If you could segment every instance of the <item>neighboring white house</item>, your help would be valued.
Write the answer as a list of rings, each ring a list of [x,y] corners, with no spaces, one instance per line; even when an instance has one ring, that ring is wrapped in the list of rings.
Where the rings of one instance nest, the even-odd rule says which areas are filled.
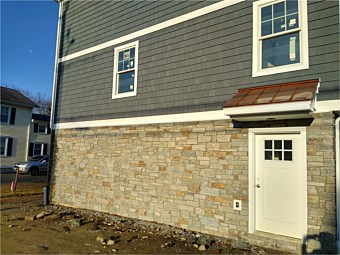
[[[23,161],[27,161],[28,157],[36,155],[47,155],[50,141],[49,116],[33,114],[33,119],[32,116],[32,111],[36,104],[31,100],[16,90],[8,88],[1,87],[1,127],[0,168],[2,169],[11,168],[16,162]]]

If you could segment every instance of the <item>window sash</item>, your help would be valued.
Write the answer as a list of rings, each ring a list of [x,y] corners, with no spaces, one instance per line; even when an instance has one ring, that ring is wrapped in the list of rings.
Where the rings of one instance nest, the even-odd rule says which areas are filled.
[[[284,1],[266,0],[260,0],[253,3],[253,32],[252,77],[257,77],[282,73],[306,69],[309,69],[309,59],[308,36],[308,24],[307,1],[301,0],[297,0],[297,4],[293,4],[288,0]],[[262,58],[263,58],[262,50],[264,46],[262,45],[264,40],[274,38],[285,35],[293,34],[294,33],[299,33],[299,44],[295,44],[296,50],[296,54],[299,50],[299,61],[293,61],[280,65],[263,68]],[[285,31],[278,31],[275,33],[273,29],[275,19],[279,16],[285,17]],[[262,30],[262,20],[265,22],[271,22],[272,28],[271,34],[262,35],[261,28]],[[285,9],[280,12],[280,14],[274,17],[274,5],[285,2]],[[289,48],[283,53],[288,55],[295,49]],[[295,18],[295,22],[291,25],[291,20]],[[262,11],[266,6],[268,11]],[[271,9],[267,8],[271,5]]]
[[[6,156],[7,154],[8,142],[8,138],[4,137],[1,137],[0,152],[0,156]]]
[[[137,84],[138,56],[138,52],[139,42],[135,41],[125,45],[115,48],[114,53],[114,58],[113,81],[112,99],[119,98],[133,96],[135,96],[137,92]],[[130,54],[126,54],[128,50]],[[130,62],[133,61],[133,63]]]
[[[12,108],[5,106],[1,106],[1,123],[9,123],[10,117],[10,109]]]
[[[46,126],[44,125],[45,126],[39,125],[38,126],[38,133],[41,133],[46,134]]]
[[[40,143],[34,143],[33,156],[42,155],[43,153],[43,148],[44,144]]]

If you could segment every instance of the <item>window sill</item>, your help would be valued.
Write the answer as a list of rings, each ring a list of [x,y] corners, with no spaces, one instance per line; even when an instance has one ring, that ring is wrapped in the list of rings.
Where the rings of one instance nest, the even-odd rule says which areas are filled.
[[[123,98],[128,97],[132,97],[137,95],[136,91],[132,91],[134,92],[129,92],[116,95],[114,95],[113,94],[112,99]]]
[[[260,70],[253,70],[252,75],[252,77],[259,77],[269,75],[273,75],[288,72],[296,71],[300,70],[309,69],[309,64],[305,64],[297,63],[299,64],[294,64],[280,67],[276,67],[268,69]]]

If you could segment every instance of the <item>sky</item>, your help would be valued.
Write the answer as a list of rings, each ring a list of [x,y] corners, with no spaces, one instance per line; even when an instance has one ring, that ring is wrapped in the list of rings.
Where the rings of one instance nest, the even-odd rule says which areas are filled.
[[[58,3],[52,0],[47,0],[33,1],[27,0],[23,1],[9,0],[0,0],[1,22],[1,50],[0,75],[1,85],[13,86],[20,89],[28,90],[33,94],[40,92],[48,98],[52,97],[53,80],[55,57],[58,15]]]

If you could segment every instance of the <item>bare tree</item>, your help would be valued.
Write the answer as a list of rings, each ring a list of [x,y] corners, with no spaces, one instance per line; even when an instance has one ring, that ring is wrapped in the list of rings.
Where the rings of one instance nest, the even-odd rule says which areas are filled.
[[[13,85],[1,84],[1,86],[17,90],[18,91],[33,101],[39,106],[33,109],[33,113],[41,114],[46,115],[51,115],[51,105],[52,103],[50,98],[49,98],[44,94],[40,92],[34,93],[27,89],[23,89],[19,87]]]

